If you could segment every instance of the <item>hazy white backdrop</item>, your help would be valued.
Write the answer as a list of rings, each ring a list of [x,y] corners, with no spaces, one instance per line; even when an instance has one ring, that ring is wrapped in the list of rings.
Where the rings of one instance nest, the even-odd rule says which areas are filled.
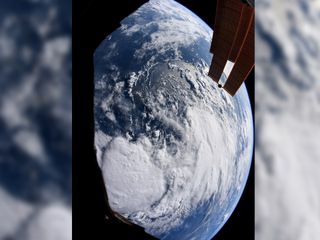
[[[256,217],[255,234],[257,240],[288,240],[293,239],[300,240],[319,239],[320,231],[320,92],[320,0],[256,0],[256,39],[255,52],[256,56],[255,81],[255,104],[256,132],[255,167],[255,213]]]

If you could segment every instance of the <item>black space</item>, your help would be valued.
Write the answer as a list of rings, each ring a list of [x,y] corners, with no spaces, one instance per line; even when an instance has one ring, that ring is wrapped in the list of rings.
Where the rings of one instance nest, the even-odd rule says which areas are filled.
[[[93,96],[93,52],[100,42],[109,34],[120,26],[120,21],[133,12],[146,1],[132,0],[117,0],[113,1],[101,0],[74,0],[73,5],[73,130],[73,234],[73,239],[93,239],[141,240],[154,239],[137,226],[129,226],[112,217],[109,211],[101,175],[95,159],[94,145]],[[238,238],[249,240],[254,238],[254,163],[253,163],[244,193],[237,207],[225,225],[214,238],[215,240],[222,239],[226,240]],[[179,2],[194,12],[212,28],[214,24],[215,8],[215,0],[179,0]],[[252,72],[246,82],[251,102],[252,109],[254,110],[254,73]]]

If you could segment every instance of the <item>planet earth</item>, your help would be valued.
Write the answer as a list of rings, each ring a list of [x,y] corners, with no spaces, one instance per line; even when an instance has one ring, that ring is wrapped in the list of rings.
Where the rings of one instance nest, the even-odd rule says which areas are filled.
[[[120,27],[102,41],[94,53],[94,76],[95,86],[94,103],[95,125],[95,144],[97,160],[103,176],[109,205],[113,211],[128,221],[144,228],[146,232],[160,239],[211,239],[226,222],[240,199],[247,180],[252,158],[253,144],[253,123],[250,103],[245,84],[233,98],[217,85],[207,74],[213,55],[209,52],[213,31],[199,17],[175,1],[169,0],[151,0],[122,21]]]

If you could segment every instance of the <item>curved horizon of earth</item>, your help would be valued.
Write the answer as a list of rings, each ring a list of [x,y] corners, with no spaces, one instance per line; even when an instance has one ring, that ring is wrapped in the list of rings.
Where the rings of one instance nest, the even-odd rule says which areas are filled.
[[[95,145],[97,152],[97,160],[102,172],[111,209],[130,221],[144,228],[147,233],[162,239],[211,239],[225,223],[233,211],[240,198],[246,183],[251,163],[253,147],[253,124],[251,108],[245,84],[233,98],[218,87],[207,75],[212,56],[209,51],[213,31],[198,17],[180,4],[170,0],[151,0],[121,22],[121,26],[104,40],[94,52],[95,86],[94,107],[95,119]]]

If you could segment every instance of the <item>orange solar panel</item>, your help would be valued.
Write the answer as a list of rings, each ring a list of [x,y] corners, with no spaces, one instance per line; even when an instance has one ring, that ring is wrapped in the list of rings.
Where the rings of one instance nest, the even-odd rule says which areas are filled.
[[[254,13],[253,8],[250,7],[245,5],[243,8],[236,36],[228,59],[232,62],[235,62],[238,55],[242,46],[246,36],[249,30],[249,27],[252,20],[253,22],[253,17]]]
[[[212,42],[210,50],[213,54],[212,60],[208,75],[216,82],[218,83],[228,60],[235,63],[232,70],[223,88],[231,95],[233,96],[250,73],[254,65],[254,5],[253,1],[249,2],[246,4],[239,0],[218,0],[217,3],[216,18]]]
[[[214,81],[218,82],[223,71],[224,67],[227,62],[233,43],[237,30],[241,15],[243,4],[240,0],[218,0],[217,3],[216,18],[216,22],[210,51],[214,54],[210,68],[209,75]]]
[[[254,66],[254,21],[250,22],[249,30],[247,34],[238,56],[236,60],[235,64],[225,84],[223,87],[230,95],[234,96],[235,94],[249,74],[253,68]]]

